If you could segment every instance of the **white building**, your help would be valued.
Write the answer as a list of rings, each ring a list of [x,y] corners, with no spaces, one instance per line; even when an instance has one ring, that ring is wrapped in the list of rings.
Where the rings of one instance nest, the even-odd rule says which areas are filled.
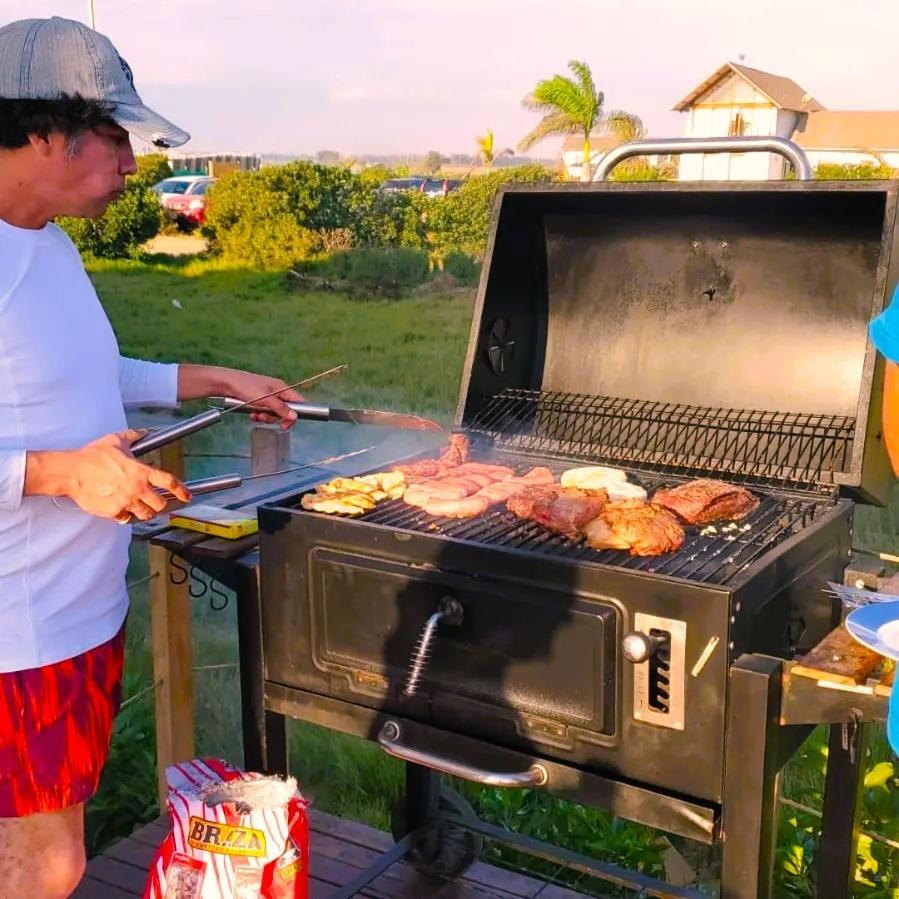
[[[688,114],[685,137],[747,136],[779,136],[793,140],[805,150],[813,167],[822,162],[849,163],[876,162],[879,156],[889,165],[899,167],[899,111],[828,111],[808,92],[791,79],[732,63],[726,63],[676,105],[673,109]],[[754,180],[779,179],[784,176],[786,163],[781,157],[771,154],[709,154],[683,155],[679,170],[681,180]]]

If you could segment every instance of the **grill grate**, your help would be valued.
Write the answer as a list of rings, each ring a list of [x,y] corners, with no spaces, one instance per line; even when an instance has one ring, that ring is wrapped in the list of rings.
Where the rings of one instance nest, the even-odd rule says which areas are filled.
[[[356,519],[374,524],[479,543],[506,547],[589,563],[595,563],[675,577],[697,582],[725,585],[739,572],[783,540],[804,529],[831,504],[831,500],[807,496],[779,496],[765,494],[757,511],[737,524],[736,530],[703,536],[698,528],[687,528],[687,537],[679,552],[659,556],[635,557],[625,551],[592,549],[585,544],[552,533],[533,522],[520,519],[499,506],[479,517],[459,520],[437,518],[399,500],[387,501]],[[558,475],[569,465],[508,453],[495,453],[488,460],[512,466],[520,473],[536,465],[547,464]],[[657,488],[674,484],[674,480],[642,473],[630,475],[630,480],[639,483],[652,493]]]
[[[853,417],[710,408],[574,394],[508,389],[490,400],[466,428],[473,433],[486,436],[495,447],[541,455],[626,464],[645,470],[687,475],[726,474],[730,480],[795,489],[817,488],[834,485],[834,474],[847,470],[856,425]]]

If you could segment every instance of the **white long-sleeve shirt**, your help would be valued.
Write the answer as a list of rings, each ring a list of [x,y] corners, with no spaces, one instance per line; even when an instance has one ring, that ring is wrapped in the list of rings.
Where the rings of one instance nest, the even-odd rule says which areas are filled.
[[[120,357],[116,338],[73,243],[52,223],[39,230],[20,229],[0,220],[0,672],[24,670],[74,657],[110,639],[124,623],[128,602],[125,581],[131,527],[87,514],[71,503],[56,503],[46,496],[23,496],[26,451],[75,449],[110,432],[126,429],[125,407],[145,405],[176,407],[178,366]]]

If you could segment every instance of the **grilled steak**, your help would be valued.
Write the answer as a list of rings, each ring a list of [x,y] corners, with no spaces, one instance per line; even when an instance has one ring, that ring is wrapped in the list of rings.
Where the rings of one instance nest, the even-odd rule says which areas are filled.
[[[654,504],[633,499],[607,503],[600,515],[583,528],[588,542],[593,548],[627,550],[638,556],[658,555],[678,550],[684,542],[685,533],[675,517],[668,510]]]
[[[652,499],[653,503],[665,507],[690,524],[704,525],[723,520],[740,520],[756,509],[760,503],[759,499],[749,491],[742,487],[711,479],[698,479],[670,489],[662,489],[656,492]]]
[[[554,484],[532,486],[524,489],[509,498],[507,504],[507,510],[522,519],[533,519],[535,504],[549,502],[557,498],[562,492],[561,486]]]
[[[520,518],[532,520],[551,531],[572,538],[578,537],[585,524],[600,514],[609,497],[603,489],[587,492],[570,488],[562,488],[558,485],[548,484],[527,488],[511,497],[507,504],[507,509]]]
[[[549,530],[574,539],[580,537],[583,527],[600,514],[607,502],[607,495],[604,490],[600,489],[591,492],[590,496],[573,496],[564,492],[554,500],[535,504],[533,512],[533,520]]]

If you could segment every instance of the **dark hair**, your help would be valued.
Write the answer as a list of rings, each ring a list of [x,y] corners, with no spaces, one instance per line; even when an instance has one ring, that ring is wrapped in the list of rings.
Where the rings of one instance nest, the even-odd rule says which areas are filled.
[[[61,132],[68,140],[111,121],[112,106],[101,101],[85,98],[77,95],[63,95],[53,100],[29,100],[0,98],[0,149],[16,149],[27,145],[30,134],[45,138],[52,132]]]

